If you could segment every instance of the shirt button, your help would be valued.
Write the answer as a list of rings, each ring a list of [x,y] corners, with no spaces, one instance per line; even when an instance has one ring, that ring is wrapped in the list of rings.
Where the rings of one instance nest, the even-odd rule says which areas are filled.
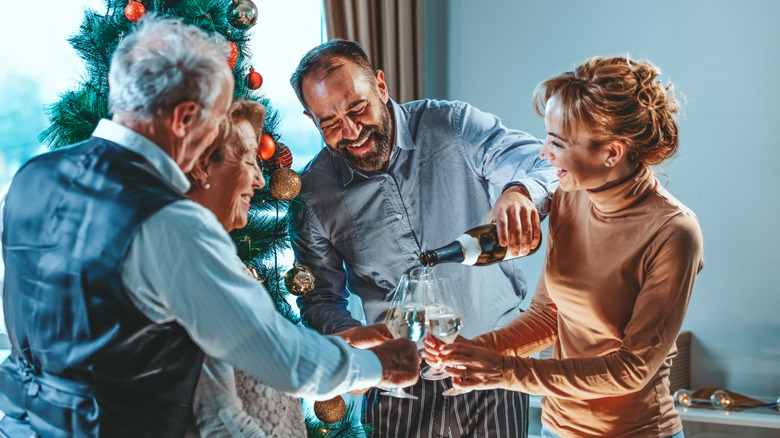
[[[398,213],[396,217],[397,217],[398,220],[402,220],[403,218],[403,214],[399,213]]]

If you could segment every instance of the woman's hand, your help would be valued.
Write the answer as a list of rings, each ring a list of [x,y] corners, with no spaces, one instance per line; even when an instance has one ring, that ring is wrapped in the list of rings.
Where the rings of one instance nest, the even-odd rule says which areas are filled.
[[[423,357],[428,364],[432,366],[441,367],[437,364],[441,363],[440,357],[441,353],[440,352],[441,347],[448,345],[429,333],[423,338],[423,344],[424,348],[423,353]],[[458,336],[452,343],[460,343],[470,345],[475,345],[472,341],[461,336]]]
[[[452,376],[453,386],[465,389],[491,389],[503,387],[505,370],[504,369],[503,356],[495,351],[456,341],[455,343],[442,345],[438,351],[440,360],[446,372]],[[428,349],[426,343],[426,358]]]

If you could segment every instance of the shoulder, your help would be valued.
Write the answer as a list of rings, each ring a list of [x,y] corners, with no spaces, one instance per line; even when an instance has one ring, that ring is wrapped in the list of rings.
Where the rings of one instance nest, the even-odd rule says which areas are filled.
[[[667,242],[682,251],[699,253],[703,253],[703,235],[700,223],[693,211],[673,196],[659,184],[653,195],[649,206],[658,220],[658,229],[656,237],[658,243]]]
[[[404,103],[397,106],[405,115],[410,124],[423,120],[427,122],[434,121],[454,121],[463,117],[462,115],[474,107],[462,101],[451,101],[427,99]]]

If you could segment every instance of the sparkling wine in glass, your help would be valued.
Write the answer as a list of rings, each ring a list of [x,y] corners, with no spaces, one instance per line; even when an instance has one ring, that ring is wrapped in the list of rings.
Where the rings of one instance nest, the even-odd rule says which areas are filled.
[[[419,278],[424,286],[424,293],[427,305],[427,322],[429,333],[445,343],[451,343],[456,339],[462,326],[462,320],[448,279],[434,274],[433,268],[417,268],[411,272],[411,278]],[[447,373],[434,364],[430,364],[421,370],[421,377],[427,380],[441,380],[449,377]]]
[[[392,303],[386,314],[385,323],[388,329],[394,338],[400,338],[409,339],[416,343],[421,340],[425,333],[426,315],[425,303],[421,300],[417,289],[411,285],[408,277],[405,273],[401,278],[393,296]],[[408,393],[401,388],[390,388],[380,394],[384,395],[408,399],[418,399],[418,397]]]

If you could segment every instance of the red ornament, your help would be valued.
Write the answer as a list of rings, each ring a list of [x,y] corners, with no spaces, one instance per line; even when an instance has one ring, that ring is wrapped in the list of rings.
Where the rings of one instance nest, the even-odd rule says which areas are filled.
[[[261,75],[254,70],[253,67],[250,67],[250,71],[246,77],[246,86],[251,89],[257,89],[261,87],[263,83],[263,79]]]
[[[280,142],[276,142],[275,151],[273,155],[269,160],[265,161],[265,166],[272,172],[277,169],[282,168],[290,168],[292,164],[293,159],[292,154],[287,146]]]
[[[125,15],[127,19],[131,22],[135,22],[139,21],[146,11],[144,5],[140,1],[130,0],[127,5],[125,9]]]
[[[231,41],[229,41],[230,49],[230,55],[228,56],[227,61],[232,70],[235,66],[237,62],[238,56],[238,49],[235,43]]]
[[[263,134],[259,142],[258,154],[258,158],[262,160],[268,160],[273,157],[276,147],[275,141],[271,136],[267,134]]]
[[[272,160],[280,167],[286,168],[290,168],[292,164],[293,160],[292,154],[288,147],[280,142],[276,144],[276,150]]]

